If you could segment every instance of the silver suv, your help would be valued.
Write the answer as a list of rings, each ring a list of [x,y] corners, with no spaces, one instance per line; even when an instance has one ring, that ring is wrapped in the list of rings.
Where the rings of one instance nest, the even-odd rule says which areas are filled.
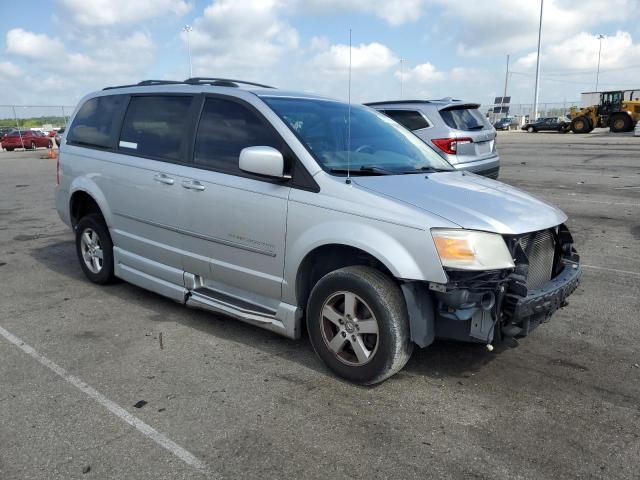
[[[398,123],[368,107],[238,81],[196,78],[182,82],[146,81],[134,86],[113,87],[85,96],[74,113],[60,147],[56,201],[60,218],[74,229],[79,262],[88,279],[101,285],[120,278],[185,304],[230,316],[295,339],[306,329],[317,354],[333,372],[355,383],[378,383],[403,368],[415,346],[426,347],[438,337],[490,344],[503,339],[524,336],[560,308],[579,282],[581,270],[563,212],[516,189],[474,174],[459,171]]]
[[[499,175],[500,162],[496,147],[496,131],[485,116],[478,110],[481,105],[448,98],[437,100],[411,100],[376,102],[366,104],[389,116],[410,130],[426,143],[434,148],[440,155],[457,169],[470,171],[496,180]]]

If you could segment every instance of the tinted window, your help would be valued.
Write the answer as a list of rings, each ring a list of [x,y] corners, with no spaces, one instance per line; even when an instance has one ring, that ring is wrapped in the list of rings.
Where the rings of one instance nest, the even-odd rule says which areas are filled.
[[[243,148],[254,146],[270,146],[280,150],[282,141],[256,114],[243,105],[232,101],[214,98],[210,98],[206,100],[199,124],[197,133],[194,156],[195,163],[231,172],[240,172],[238,164],[240,152]]]
[[[441,117],[450,128],[466,131],[481,130],[489,127],[488,123],[478,109],[474,108],[463,107],[461,108],[453,108],[442,110],[440,112]]]
[[[126,97],[121,95],[108,96],[96,97],[88,100],[80,109],[74,119],[67,136],[68,142],[101,147],[109,147],[117,126],[118,118],[117,114],[120,110]]]
[[[143,156],[149,156],[169,160],[180,160],[183,143],[186,139],[189,120],[188,114],[192,99],[190,96],[145,96],[141,97],[133,97],[130,102],[124,119],[119,142],[119,150],[133,153]]]
[[[413,131],[429,127],[429,123],[420,112],[408,110],[383,110],[384,113],[408,129]]]

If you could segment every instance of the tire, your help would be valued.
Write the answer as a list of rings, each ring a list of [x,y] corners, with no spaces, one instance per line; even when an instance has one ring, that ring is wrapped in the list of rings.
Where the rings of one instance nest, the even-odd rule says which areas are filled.
[[[6,151],[10,152],[14,151],[14,147],[6,147]]]
[[[616,133],[620,133],[630,131],[633,129],[633,123],[629,115],[622,113],[624,114],[617,114],[612,117],[609,122],[610,126],[610,131]]]
[[[53,149],[53,143],[50,139],[48,142],[48,144],[47,148],[51,149],[52,147]]]
[[[75,232],[76,236],[76,250],[81,267],[87,278],[92,282],[98,284],[106,284],[111,283],[114,279],[113,244],[107,227],[101,215],[97,214],[91,214],[82,217],[76,226]]]
[[[401,370],[412,355],[413,344],[410,339],[408,314],[404,298],[399,287],[388,277],[374,268],[363,266],[350,266],[331,272],[320,279],[313,289],[308,301],[306,321],[310,340],[317,355],[336,375],[355,383],[365,385],[379,383]],[[355,308],[349,309],[346,305],[348,300]],[[368,333],[360,332],[365,329]]]
[[[588,118],[583,116],[580,116],[573,119],[571,123],[571,130],[575,133],[588,133],[594,129],[591,125],[591,121]]]
[[[536,131],[537,130],[533,127],[528,127],[527,131],[530,133],[535,133]]]

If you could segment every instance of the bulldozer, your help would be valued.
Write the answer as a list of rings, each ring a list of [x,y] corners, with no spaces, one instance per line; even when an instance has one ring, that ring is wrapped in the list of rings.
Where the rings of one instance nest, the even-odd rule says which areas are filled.
[[[600,100],[599,104],[586,107],[580,109],[577,107],[571,107],[569,115],[571,122],[570,129],[575,133],[590,133],[595,127],[608,128],[614,133],[632,131],[635,125],[640,119],[640,100],[636,99],[632,100],[624,100],[624,91],[609,91],[600,93]],[[633,98],[633,91],[630,97]]]

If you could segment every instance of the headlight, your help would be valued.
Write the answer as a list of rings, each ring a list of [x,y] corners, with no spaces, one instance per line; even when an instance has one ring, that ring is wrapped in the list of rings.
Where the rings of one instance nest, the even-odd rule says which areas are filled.
[[[486,232],[464,230],[432,229],[431,231],[442,265],[450,268],[466,270],[490,270],[511,268],[515,266],[513,260],[504,240],[500,235]]]

